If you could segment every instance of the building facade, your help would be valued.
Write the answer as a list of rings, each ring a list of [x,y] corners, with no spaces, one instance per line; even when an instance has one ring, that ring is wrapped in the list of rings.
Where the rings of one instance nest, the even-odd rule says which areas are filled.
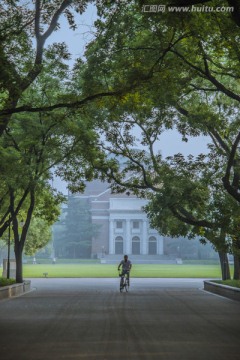
[[[119,255],[123,254],[146,255],[163,255],[163,237],[159,235],[157,231],[150,228],[148,219],[142,208],[147,204],[146,200],[140,199],[132,195],[120,194],[112,194],[107,184],[96,180],[87,184],[84,194],[76,195],[89,201],[92,223],[98,225],[97,235],[92,240],[92,257],[96,257],[101,258],[107,255]]]

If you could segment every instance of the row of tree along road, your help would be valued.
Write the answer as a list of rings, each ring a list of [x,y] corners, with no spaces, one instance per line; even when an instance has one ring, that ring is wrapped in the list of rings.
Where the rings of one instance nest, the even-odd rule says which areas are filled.
[[[110,181],[114,191],[130,192],[150,200],[146,210],[153,226],[163,235],[193,237],[200,236],[202,243],[209,241],[218,252],[221,262],[223,280],[230,277],[227,253],[234,254],[234,279],[240,279],[240,209],[239,107],[240,101],[239,85],[240,73],[239,58],[240,14],[239,1],[223,1],[224,6],[232,5],[234,12],[201,12],[155,13],[142,11],[142,1],[91,1],[51,0],[47,2],[36,0],[24,5],[18,1],[2,0],[0,6],[0,67],[0,149],[1,153],[0,172],[0,236],[6,236],[7,228],[12,227],[17,268],[16,275],[17,282],[22,282],[22,256],[27,236],[34,223],[41,222],[47,227],[57,220],[63,196],[49,185],[53,172],[68,181],[71,192],[83,191],[84,181],[99,177]],[[70,29],[77,29],[77,20],[91,2],[98,9],[98,18],[95,24],[95,37],[87,46],[84,59],[77,59],[73,67],[69,67],[70,56],[66,43],[50,43],[52,33],[59,29],[61,17],[66,16]],[[189,137],[209,137],[208,151],[197,156],[178,154],[164,158],[157,149],[161,146],[160,135],[171,128],[177,130],[186,143]],[[177,5],[191,5],[197,1],[170,1]],[[124,169],[119,169],[118,156],[126,158]],[[43,245],[29,241],[29,248],[37,248]],[[215,1],[201,1],[199,6],[203,3],[217,6]],[[169,1],[162,0],[161,4],[169,5]]]

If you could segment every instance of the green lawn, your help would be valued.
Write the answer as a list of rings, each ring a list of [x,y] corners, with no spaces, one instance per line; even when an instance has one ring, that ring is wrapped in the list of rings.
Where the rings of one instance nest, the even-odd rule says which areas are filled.
[[[0,277],[0,287],[2,287],[14,284],[15,283],[17,282],[13,279],[9,279],[3,278]]]
[[[216,283],[226,285],[233,287],[235,287],[240,288],[240,280],[228,280],[222,281],[218,280],[220,281],[215,281]]]
[[[31,264],[25,264],[23,267],[23,274],[24,278],[34,278],[43,277],[43,273],[47,272],[49,278],[71,278],[86,277],[90,278],[105,277],[118,277],[117,265],[101,264],[40,264],[33,265]],[[149,277],[150,278],[221,278],[220,265],[163,265],[137,264],[133,266],[131,274],[132,277],[145,278]]]

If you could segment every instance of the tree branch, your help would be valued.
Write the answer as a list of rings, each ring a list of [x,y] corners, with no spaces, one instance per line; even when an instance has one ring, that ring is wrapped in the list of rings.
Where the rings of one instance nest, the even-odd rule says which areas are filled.
[[[38,107],[34,108],[28,105],[24,105],[16,108],[11,109],[5,109],[1,111],[0,112],[0,116],[23,112],[32,112],[30,113],[39,112],[52,111],[56,109],[67,108],[79,108],[91,101],[92,101],[99,98],[111,96],[120,96],[134,88],[134,86],[131,87],[123,90],[114,91],[110,92],[103,92],[91,95],[88,96],[81,100],[76,101],[69,103],[60,103],[48,106],[46,106]]]
[[[212,129],[208,127],[209,129],[209,134],[211,133],[212,137],[213,135],[216,141],[217,139],[217,141],[220,146],[225,152],[226,154],[230,154],[230,149],[226,143],[222,138],[220,135],[217,130],[213,129]]]
[[[40,2],[41,4],[40,0],[36,0],[35,7],[35,22],[34,26],[36,39],[39,40],[40,36],[41,36],[40,31],[40,15],[41,13]]]
[[[57,22],[60,16],[63,12],[72,2],[72,0],[64,0],[61,5],[58,9],[54,14],[51,21],[49,26],[45,33],[41,35],[40,32],[40,19],[41,13],[40,4],[40,0],[36,0],[35,11],[36,11],[35,24],[35,34],[37,43],[35,60],[32,68],[26,76],[22,81],[21,86],[22,91],[26,90],[29,86],[36,78],[42,70],[42,66],[43,50],[45,42],[55,29],[57,25]]]
[[[240,202],[240,193],[238,192],[238,188],[236,185],[238,184],[231,185],[230,182],[231,169],[234,168],[235,157],[238,145],[239,145],[240,139],[240,132],[239,132],[232,147],[229,157],[226,170],[225,175],[222,179],[224,187],[228,192],[231,195],[239,202]]]
[[[239,28],[240,26],[240,5],[239,0],[228,0],[228,4],[232,7],[234,7],[234,11],[231,14],[233,19]]]
[[[203,76],[204,78],[209,80],[212,84],[216,86],[217,90],[220,91],[229,97],[236,101],[240,102],[240,96],[229,89],[227,88],[221,83],[211,74],[205,57],[204,61],[205,69],[206,70],[200,69],[202,68],[193,64],[189,61],[181,54],[177,51],[173,49],[169,50],[180,58],[190,67],[195,70]]]
[[[23,249],[25,242],[27,234],[30,224],[31,220],[35,205],[35,190],[33,187],[30,191],[30,204],[28,208],[27,215],[22,231],[21,238],[20,236],[21,249]]]
[[[198,220],[194,217],[186,210],[182,207],[181,206],[180,213],[175,207],[171,205],[169,208],[175,217],[182,222],[194,226],[202,227],[211,228],[211,229],[216,227],[216,224],[214,224],[206,220]]]
[[[44,43],[46,40],[52,33],[55,29],[57,25],[58,20],[60,16],[63,12],[73,1],[74,0],[64,0],[59,8],[54,14],[52,18],[51,22],[48,29],[46,31],[42,36]]]
[[[188,84],[196,90],[198,90],[206,92],[215,92],[219,90],[216,88],[206,88],[197,86],[194,84]]]
[[[230,153],[230,149],[226,143],[222,138],[218,132],[218,131],[214,129],[209,126],[207,126],[208,132],[212,139],[216,147],[217,146],[217,142],[224,151],[225,151],[226,155]],[[177,104],[175,107],[181,114],[187,117],[194,116],[190,114],[189,111],[182,107],[181,105]]]

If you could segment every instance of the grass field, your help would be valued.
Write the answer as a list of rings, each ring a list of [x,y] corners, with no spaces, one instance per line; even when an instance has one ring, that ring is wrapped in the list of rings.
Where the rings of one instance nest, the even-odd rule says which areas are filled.
[[[24,278],[37,278],[44,277],[43,273],[48,273],[48,277],[53,278],[76,278],[80,277],[85,278],[93,278],[116,277],[118,276],[117,265],[103,264],[34,264],[25,264],[23,267],[23,274]],[[213,278],[221,278],[220,265],[175,265],[141,264],[134,265],[131,273],[131,277],[146,278]]]
[[[217,280],[219,281],[214,281],[217,283],[230,286],[233,287],[235,287],[240,288],[240,280],[227,280],[223,281]]]

